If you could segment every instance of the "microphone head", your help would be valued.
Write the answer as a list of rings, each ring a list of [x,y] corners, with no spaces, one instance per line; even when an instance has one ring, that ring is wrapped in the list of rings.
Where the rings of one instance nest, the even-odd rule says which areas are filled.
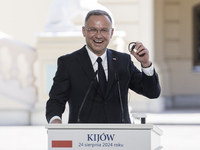
[[[97,69],[95,73],[94,74],[94,78],[93,76],[92,81],[96,79],[98,71]]]
[[[119,77],[118,73],[115,73],[115,80],[118,81],[119,81]]]

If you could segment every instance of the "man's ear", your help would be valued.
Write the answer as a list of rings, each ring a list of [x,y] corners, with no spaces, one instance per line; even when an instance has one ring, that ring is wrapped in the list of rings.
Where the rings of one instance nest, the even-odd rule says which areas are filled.
[[[114,32],[114,28],[112,28],[111,35],[111,39],[112,37]]]
[[[85,36],[86,32],[84,25],[83,27],[82,25],[82,33],[85,38],[86,36],[86,34]]]

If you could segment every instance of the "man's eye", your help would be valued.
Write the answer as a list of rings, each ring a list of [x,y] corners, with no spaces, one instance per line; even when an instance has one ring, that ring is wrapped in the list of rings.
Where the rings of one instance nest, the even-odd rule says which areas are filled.
[[[103,29],[102,28],[101,32],[105,33],[109,31],[107,29]]]
[[[90,31],[94,32],[98,31],[95,29],[90,29]]]

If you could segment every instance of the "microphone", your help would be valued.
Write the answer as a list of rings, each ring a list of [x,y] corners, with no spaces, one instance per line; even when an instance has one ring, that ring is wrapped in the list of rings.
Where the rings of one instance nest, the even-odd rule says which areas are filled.
[[[89,86],[89,88],[88,88],[83,100],[83,101],[80,107],[78,112],[77,123],[80,123],[80,114],[81,112],[87,97],[91,88],[93,83],[96,78],[98,71],[99,70],[97,70],[94,75]]]
[[[117,82],[118,91],[120,102],[121,109],[122,119],[122,123],[126,122],[125,121],[124,116],[124,111],[122,101],[121,93],[120,86],[118,73],[115,73],[115,79]]]

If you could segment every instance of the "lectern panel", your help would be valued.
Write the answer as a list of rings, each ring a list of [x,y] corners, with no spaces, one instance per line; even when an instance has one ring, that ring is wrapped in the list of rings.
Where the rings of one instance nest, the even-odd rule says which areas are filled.
[[[160,149],[160,142],[159,138],[162,133],[158,133],[162,130],[154,130],[154,126],[141,125],[141,126],[128,125],[128,126],[124,125],[124,126],[119,125],[117,129],[117,125],[107,125],[103,126],[95,125],[78,125],[73,126],[69,125],[52,126],[48,125],[48,146],[49,150],[60,150],[64,148],[78,150],[78,149],[85,150],[101,150],[99,149],[106,150],[156,150]]]

